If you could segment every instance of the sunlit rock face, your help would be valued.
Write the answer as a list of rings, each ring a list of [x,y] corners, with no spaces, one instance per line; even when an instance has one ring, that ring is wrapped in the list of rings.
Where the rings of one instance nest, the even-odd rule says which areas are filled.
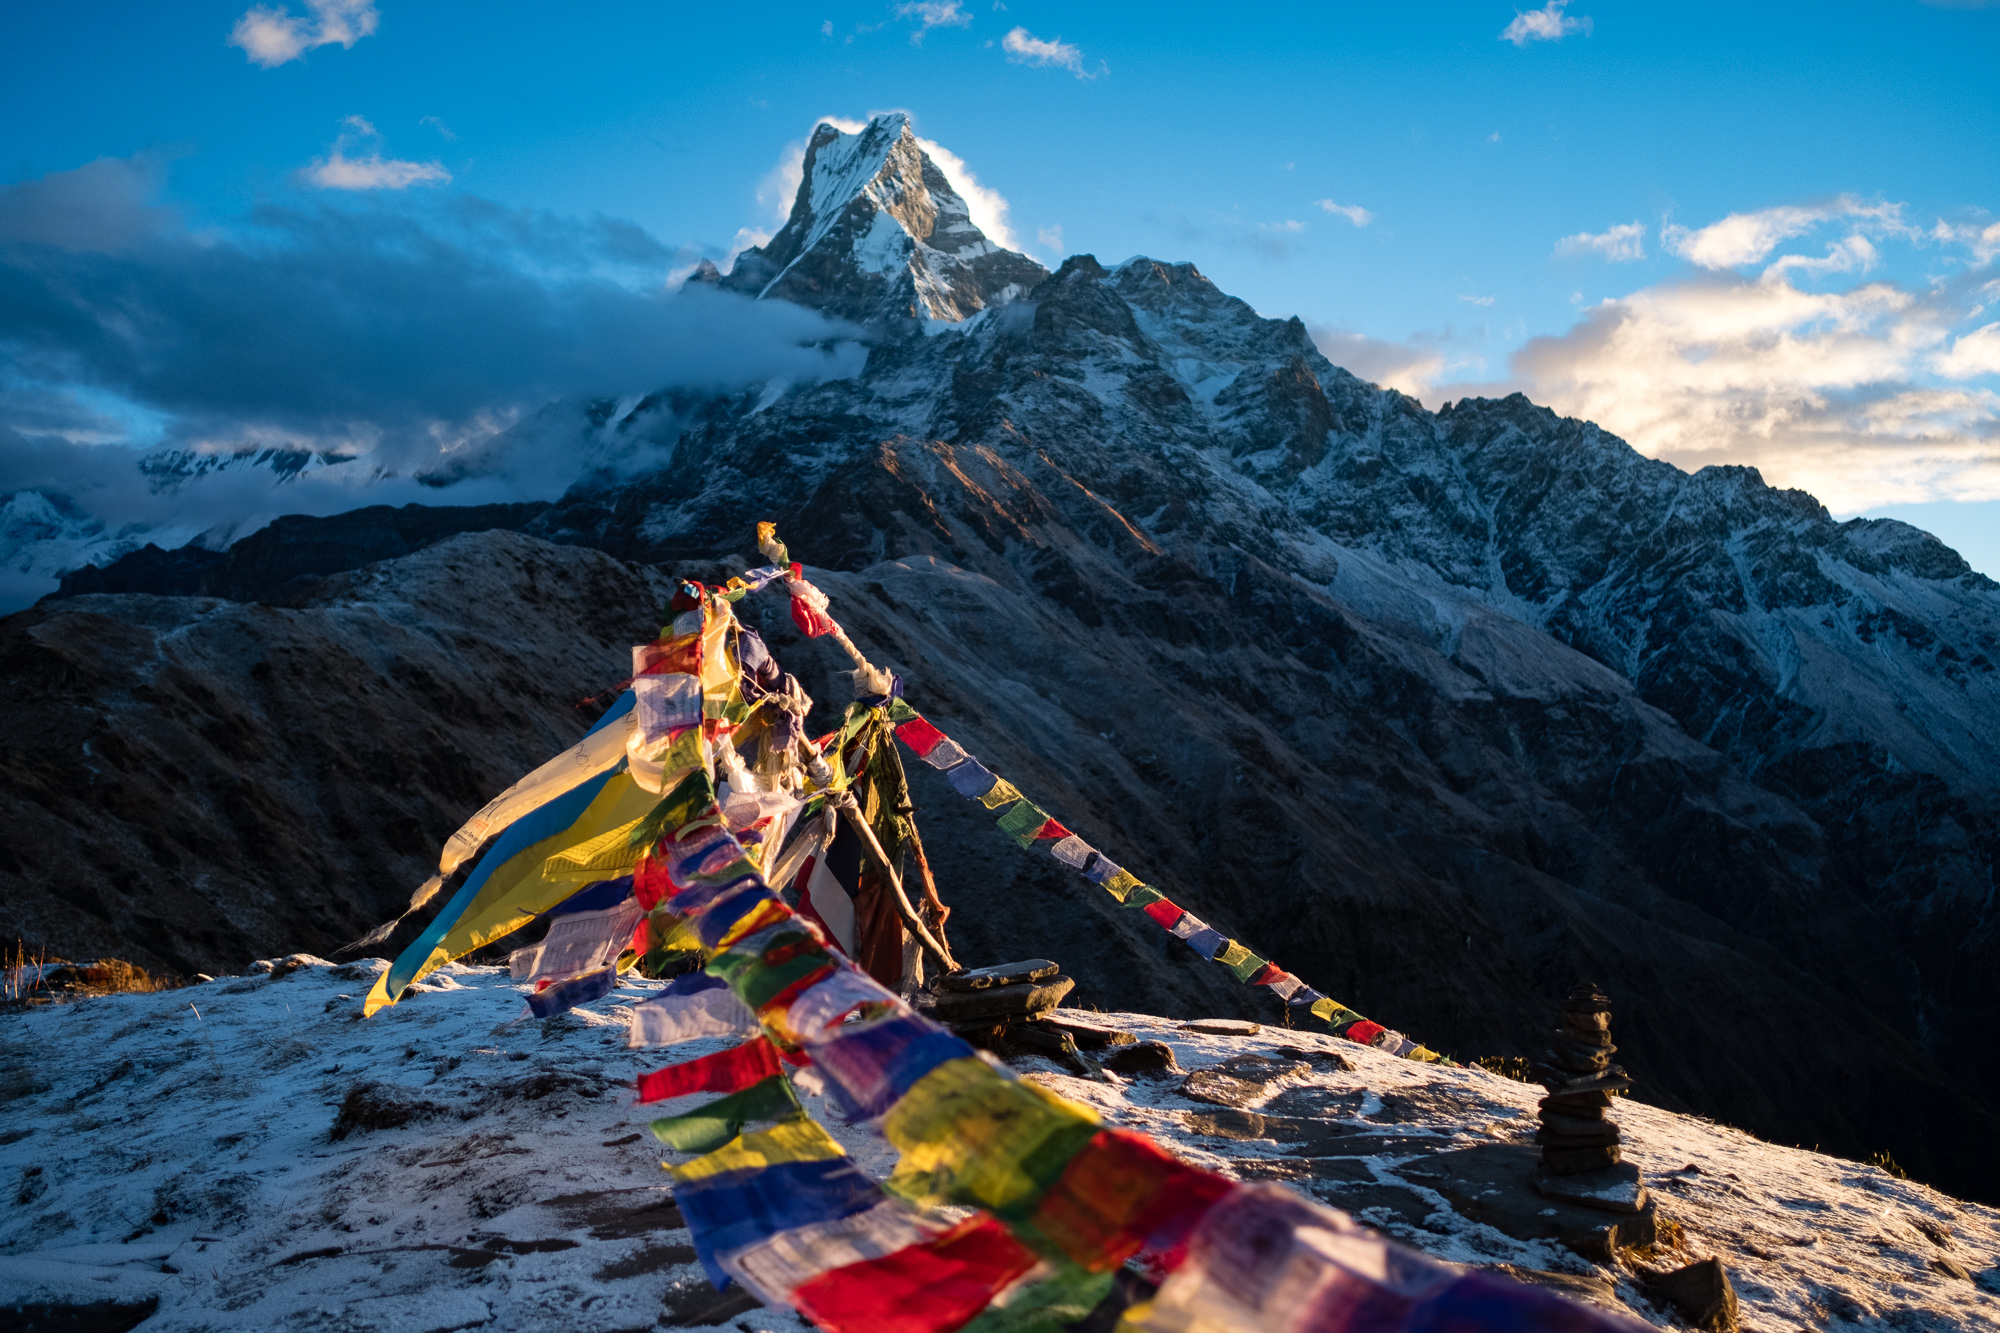
[[[1047,275],[1047,270],[1026,256],[995,244],[972,222],[966,202],[919,145],[905,115],[878,116],[859,132],[849,135],[828,124],[819,125],[807,144],[800,187],[786,225],[767,245],[745,251],[719,284],[726,289],[803,304],[856,321],[961,322],[990,305],[1022,294]]]
[[[680,391],[594,414],[590,430],[670,440],[671,460],[653,472],[575,491],[525,522],[528,539],[607,552],[633,588],[670,570],[712,579],[754,560],[752,523],[773,518],[865,650],[902,671],[915,706],[1087,839],[1203,918],[1358,1010],[1457,1056],[1532,1055],[1548,1004],[1582,975],[1602,983],[1619,1013],[1620,1057],[1649,1099],[1857,1157],[1881,1149],[1940,1186],[1996,1199],[2000,1039],[1987,1021],[1996,951],[1992,887],[2000,828],[2000,591],[1932,537],[1892,521],[1833,522],[1808,495],[1771,489],[1747,468],[1686,473],[1522,399],[1465,400],[1437,412],[1330,365],[1296,320],[1265,319],[1186,264],[1071,256],[1054,275],[989,243],[897,117],[852,135],[818,132],[787,228],[720,281],[768,300],[802,300],[856,322],[869,348],[857,375],[706,398]],[[1039,954],[1062,961],[1084,1004],[1276,1019],[1272,1002],[990,827],[986,812],[913,763],[913,785],[958,952],[979,963]],[[470,637],[434,675],[473,699],[487,687],[486,641],[542,655],[629,606],[632,636],[653,631],[630,600],[584,606],[544,582],[482,595],[506,612],[507,636]],[[414,848],[558,745],[557,711],[623,675],[614,635],[592,630],[600,676],[571,656],[515,731],[478,791],[438,790]],[[270,732],[275,765],[306,765],[325,735],[359,734],[339,702],[392,670],[374,650]],[[777,593],[744,606],[830,714],[845,701],[824,641],[800,642]],[[387,771],[444,771],[467,746],[450,719],[406,735]],[[172,805],[161,802],[50,815],[80,827],[166,836]],[[19,768],[53,791],[87,768],[70,732],[49,731]],[[121,857],[137,893],[234,853],[226,831],[211,846],[175,846],[180,868]],[[71,914],[79,947],[114,953],[144,936],[118,911]],[[82,856],[2,874],[11,900],[96,874]],[[259,949],[325,952],[349,935],[296,914]],[[87,598],[33,613],[137,621],[167,613]],[[410,886],[383,875],[343,891],[389,915]],[[174,917],[159,928],[191,962],[209,953]],[[489,534],[435,547],[478,570]],[[369,837],[366,821],[299,834],[328,844]],[[433,563],[426,596],[445,602],[460,574]],[[324,616],[330,646],[367,623]],[[377,593],[341,585],[337,606],[366,608]],[[424,553],[374,568],[415,580]],[[108,716],[162,706],[134,690]],[[292,590],[300,617],[335,595]],[[71,657],[90,635],[65,621]],[[38,802],[24,778],[3,799]]]

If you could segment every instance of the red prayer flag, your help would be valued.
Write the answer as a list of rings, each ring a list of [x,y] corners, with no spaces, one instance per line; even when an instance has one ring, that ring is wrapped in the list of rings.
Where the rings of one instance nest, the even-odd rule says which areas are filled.
[[[1247,984],[1258,985],[1268,985],[1273,984],[1287,975],[1284,970],[1274,963],[1267,963],[1265,967],[1250,980]]]
[[[823,981],[836,970],[837,964],[830,962],[826,965],[813,971],[791,983],[759,1008],[758,1013],[776,1012],[781,1014],[787,1012],[794,1001],[807,990]],[[823,946],[815,941],[814,948],[827,947],[838,953],[838,946]]]
[[[921,759],[927,756],[947,737],[924,718],[916,717],[903,723],[896,728],[897,737]]]
[[[657,858],[649,851],[637,860],[634,870],[634,896],[642,909],[650,912],[669,896],[674,890],[664,858]]]
[[[640,1104],[702,1091],[728,1093],[746,1088],[779,1072],[778,1055],[769,1039],[760,1036],[736,1047],[642,1075],[637,1080]]]
[[[829,618],[803,598],[793,597],[791,604],[791,613],[796,626],[808,637],[819,637],[832,631],[836,627]]]
[[[1035,833],[1032,841],[1049,840],[1058,840],[1072,836],[1070,831],[1053,818],[1049,818]]]
[[[790,1297],[796,1308],[828,1333],[944,1333],[962,1326],[986,1308],[996,1294],[1034,1266],[1037,1258],[994,1219],[981,1213],[934,1240],[873,1259],[831,1270],[798,1286]]]
[[[1147,1137],[1123,1130],[1102,1130],[1076,1155],[1038,1206],[1031,1221],[1034,1228],[1085,1269],[1102,1273],[1142,1250],[1152,1251],[1166,1270],[1177,1266],[1188,1237],[1211,1206],[1236,1187],[1229,1179],[1178,1160]]]
[[[1184,910],[1165,898],[1146,905],[1142,910],[1164,928],[1171,930],[1183,914]]]
[[[1360,1044],[1369,1044],[1378,1035],[1386,1030],[1383,1026],[1366,1019],[1363,1019],[1348,1026],[1341,1035]]]

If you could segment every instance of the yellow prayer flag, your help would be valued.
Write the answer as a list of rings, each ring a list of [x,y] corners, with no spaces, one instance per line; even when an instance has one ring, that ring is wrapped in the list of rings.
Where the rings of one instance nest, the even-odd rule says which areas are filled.
[[[838,1159],[846,1154],[825,1129],[807,1115],[781,1122],[769,1129],[740,1135],[720,1148],[670,1171],[676,1180],[691,1182],[737,1171],[760,1170],[780,1163]]]
[[[1021,793],[1005,778],[997,778],[994,786],[985,794],[977,798],[988,810],[998,809],[1000,806],[1024,799]]]
[[[882,1134],[903,1153],[887,1186],[912,1201],[970,1203],[999,1211],[1030,1208],[1056,1179],[1068,1161],[1096,1131],[1097,1117],[1088,1107],[1062,1099],[1033,1084],[1006,1077],[975,1057],[945,1062],[916,1083],[883,1119]]]
[[[553,882],[588,882],[616,877],[632,871],[640,849],[630,845],[630,833],[644,820],[643,816],[545,859],[542,869],[543,879]]]
[[[1123,902],[1134,888],[1141,887],[1143,882],[1126,869],[1122,869],[1102,886],[1118,901]]]

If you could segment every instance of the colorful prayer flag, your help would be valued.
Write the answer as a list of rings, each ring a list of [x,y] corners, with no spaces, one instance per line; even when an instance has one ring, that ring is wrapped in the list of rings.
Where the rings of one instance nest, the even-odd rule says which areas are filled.
[[[942,1065],[974,1056],[973,1048],[954,1034],[906,1010],[877,1021],[840,1025],[818,1040],[807,1039],[806,1049],[816,1067],[826,1079],[831,1092],[852,1120],[874,1119],[898,1104],[917,1082]]]
[[[941,1230],[939,1224],[928,1222],[905,1202],[886,1198],[872,1207],[852,1215],[782,1231],[721,1257],[721,1264],[728,1273],[767,1305],[792,1305],[792,1292],[799,1286],[824,1273],[881,1257],[929,1240]]]
[[[787,1010],[786,1020],[789,1027],[806,1040],[820,1040],[830,1026],[838,1022],[855,1009],[864,1004],[895,1004],[898,996],[854,966],[841,967],[794,999]]]
[[[754,1014],[719,980],[703,973],[690,973],[678,978],[656,997],[631,1006],[632,1026],[628,1043],[634,1047],[671,1044],[703,1037],[747,1036],[759,1032]]]
[[[941,739],[937,745],[921,757],[925,763],[938,770],[947,770],[971,758],[956,742],[947,737]]]
[[[548,1018],[581,1004],[602,998],[610,993],[616,983],[616,969],[608,967],[599,972],[557,981],[529,995],[527,1001],[530,1012],[537,1018]]]
[[[924,758],[947,738],[922,716],[915,716],[895,728],[897,737],[919,758]]]
[[[731,1281],[719,1257],[767,1239],[779,1232],[856,1214],[874,1206],[883,1197],[876,1183],[856,1168],[826,1131],[812,1120],[803,1118],[741,1136],[719,1149],[671,1171],[674,1199],[687,1223],[697,1255],[712,1282],[721,1290]]]
[[[955,1202],[984,1207],[1007,1217],[1029,1211],[1098,1128],[1095,1113],[1030,1083],[1004,1075],[974,1057],[945,1062],[918,1080],[882,1119],[882,1134],[902,1152],[888,1187],[912,1201]]]
[[[680,1151],[701,1153],[718,1149],[742,1133],[745,1126],[754,1122],[781,1120],[803,1115],[803,1110],[784,1075],[775,1072],[755,1083],[682,1115],[654,1119],[648,1127],[657,1139]]]
[[[1012,836],[1024,848],[1031,845],[1043,825],[1050,821],[1046,813],[1029,801],[1021,800],[1008,808],[997,820],[998,828]]]
[[[768,1039],[760,1035],[738,1046],[640,1075],[637,1081],[638,1102],[643,1104],[704,1091],[728,1093],[740,1090],[781,1071],[776,1049]]]
[[[966,761],[947,771],[946,776],[956,793],[968,799],[980,799],[993,789],[1000,780],[974,758]]]
[[[791,1294],[795,1307],[828,1333],[950,1333],[984,1309],[999,1291],[1036,1265],[1036,1257],[992,1217],[974,1216],[933,1240],[822,1274],[798,1285]]]
[[[976,797],[984,807],[990,811],[1012,802],[1022,800],[1021,793],[1006,779],[996,777],[995,783],[988,789]]]

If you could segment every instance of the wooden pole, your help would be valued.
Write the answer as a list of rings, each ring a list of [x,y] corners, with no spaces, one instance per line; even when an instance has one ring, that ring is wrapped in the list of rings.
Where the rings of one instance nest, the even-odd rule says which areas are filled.
[[[862,840],[867,851],[893,892],[898,911],[906,926],[938,959],[948,973],[962,970],[946,946],[937,939],[924,924],[908,898],[900,879],[891,865],[873,830],[862,816],[857,803],[851,793],[844,791],[830,799],[848,818]]]

